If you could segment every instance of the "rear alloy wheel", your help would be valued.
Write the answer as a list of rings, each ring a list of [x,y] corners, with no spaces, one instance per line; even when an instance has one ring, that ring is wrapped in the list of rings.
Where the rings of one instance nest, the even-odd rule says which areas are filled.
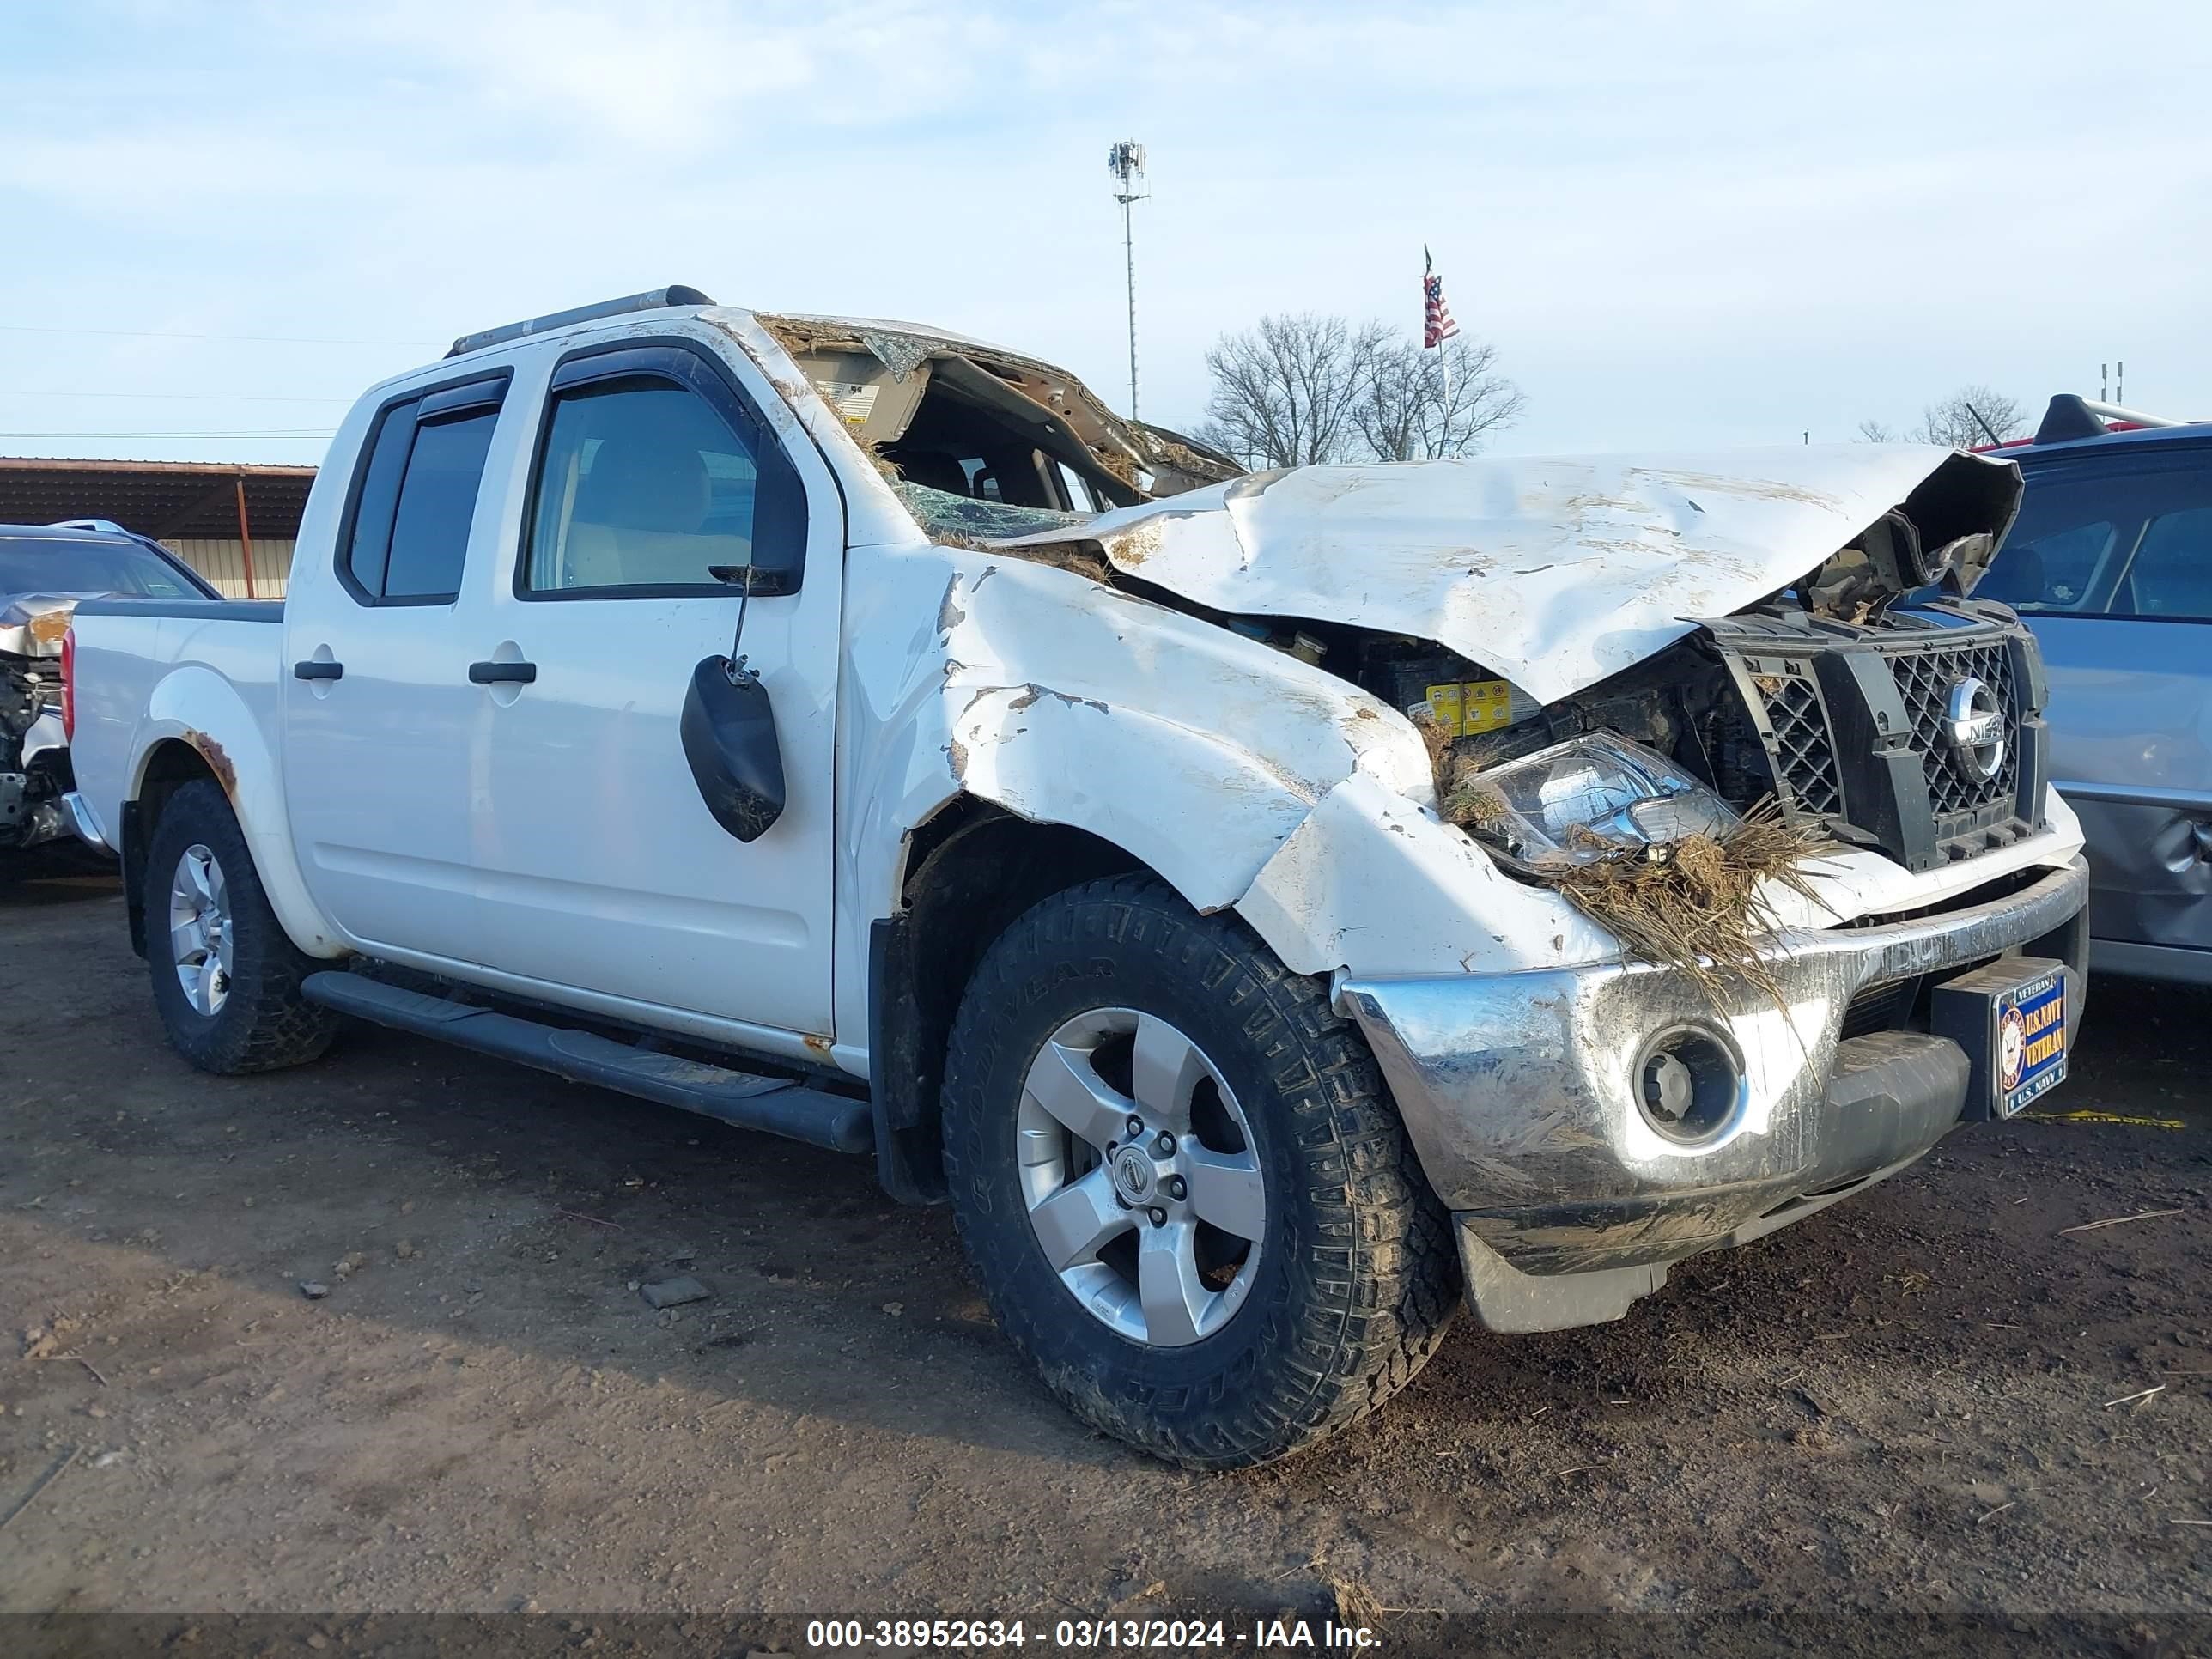
[[[148,958],[156,1006],[171,1045],[197,1067],[223,1075],[276,1069],[315,1058],[328,1048],[338,1017],[300,996],[305,975],[325,964],[298,950],[275,916],[228,798],[214,781],[202,779],[180,787],[161,810],[148,846],[143,891]]]
[[[949,1045],[943,1095],[945,1170],[959,1231],[1000,1326],[1072,1412],[1104,1432],[1188,1468],[1228,1468],[1259,1464],[1310,1444],[1383,1401],[1425,1363],[1456,1306],[1456,1263],[1445,1216],[1428,1189],[1364,1039],[1331,1009],[1325,981],[1291,974],[1235,916],[1200,916],[1156,878],[1130,876],[1094,882],[1042,901],[990,946],[965,993]]]
[[[196,842],[183,851],[171,882],[167,932],[171,953],[181,988],[195,1012],[210,1019],[218,1015],[228,994],[232,970],[233,924],[228,908],[228,887],[220,863],[206,846]]]

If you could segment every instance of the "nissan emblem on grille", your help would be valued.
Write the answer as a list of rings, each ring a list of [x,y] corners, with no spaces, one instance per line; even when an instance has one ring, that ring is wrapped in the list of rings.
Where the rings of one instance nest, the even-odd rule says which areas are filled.
[[[1946,697],[1944,732],[1959,767],[1977,781],[1994,778],[2004,762],[2006,745],[2003,715],[1994,691],[1979,678],[1967,677],[1953,683]]]

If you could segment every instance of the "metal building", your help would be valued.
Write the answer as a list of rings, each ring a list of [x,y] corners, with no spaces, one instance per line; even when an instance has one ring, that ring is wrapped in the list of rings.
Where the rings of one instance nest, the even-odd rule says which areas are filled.
[[[228,597],[278,599],[284,594],[300,520],[316,469],[311,466],[0,457],[0,523],[39,524],[89,518],[109,520],[166,544]]]

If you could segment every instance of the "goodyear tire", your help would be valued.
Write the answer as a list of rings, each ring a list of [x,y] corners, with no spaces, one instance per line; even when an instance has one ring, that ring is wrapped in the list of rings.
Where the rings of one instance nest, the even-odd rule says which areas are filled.
[[[1412,1379],[1432,1352],[1457,1305],[1457,1267],[1446,1217],[1430,1192],[1363,1038],[1330,1008],[1324,982],[1291,973],[1233,916],[1200,917],[1156,878],[1123,876],[1076,887],[1036,905],[992,945],[965,994],[951,1040],[944,1093],[946,1168],[958,1231],[1000,1325],[1069,1409],[1101,1431],[1171,1462],[1208,1470],[1255,1466],[1313,1443],[1379,1405]]]
[[[234,1075],[277,1069],[313,1060],[329,1048],[338,1017],[301,999],[299,988],[307,974],[324,965],[296,949],[268,904],[242,832],[224,793],[212,781],[200,780],[179,788],[160,816],[149,847],[143,896],[148,957],[157,1010],[171,1044],[194,1066],[213,1073]]]

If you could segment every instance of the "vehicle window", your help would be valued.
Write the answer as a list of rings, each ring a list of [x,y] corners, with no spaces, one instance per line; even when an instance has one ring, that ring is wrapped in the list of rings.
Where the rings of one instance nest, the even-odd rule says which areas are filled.
[[[1069,507],[1079,512],[1095,512],[1103,510],[1103,506],[1091,486],[1065,463],[1055,463]]]
[[[481,409],[461,417],[416,426],[393,515],[382,594],[387,599],[447,599],[458,594],[479,485],[498,410]]]
[[[2125,466],[2069,460],[2024,468],[2027,487],[2021,514],[1975,594],[2001,600],[2026,613],[2205,617],[2212,608],[2212,471],[2194,447],[2155,465],[2136,459]]]
[[[2108,560],[2115,543],[2116,526],[2100,518],[2022,540],[2017,534],[2008,539],[2004,550],[1977,592],[1978,596],[1996,599],[2026,612],[2084,610],[2094,582]]]
[[[2088,608],[2091,595],[2107,568],[2118,538],[2111,481],[2096,486],[2053,485],[2039,490],[2032,481],[2020,515],[1990,568],[1975,591],[1976,596],[1996,599],[2025,612],[2080,611]]]
[[[363,466],[343,566],[358,595],[371,600],[436,601],[457,595],[483,470],[499,410],[481,405],[455,417],[420,421],[418,402],[410,401],[384,411]]]
[[[415,426],[416,404],[407,403],[388,409],[382,416],[362,471],[345,564],[359,592],[372,599],[382,596],[393,515]]]
[[[207,597],[157,555],[131,544],[55,538],[0,538],[0,593],[121,593],[149,598],[195,599]]]
[[[2198,507],[2166,514],[2150,521],[2110,609],[2112,615],[2212,622],[2212,507]]]
[[[586,385],[554,399],[537,479],[523,586],[538,592],[718,591],[724,586],[714,572],[744,568],[752,563],[757,474],[753,447],[700,393],[670,382],[643,377]]]

